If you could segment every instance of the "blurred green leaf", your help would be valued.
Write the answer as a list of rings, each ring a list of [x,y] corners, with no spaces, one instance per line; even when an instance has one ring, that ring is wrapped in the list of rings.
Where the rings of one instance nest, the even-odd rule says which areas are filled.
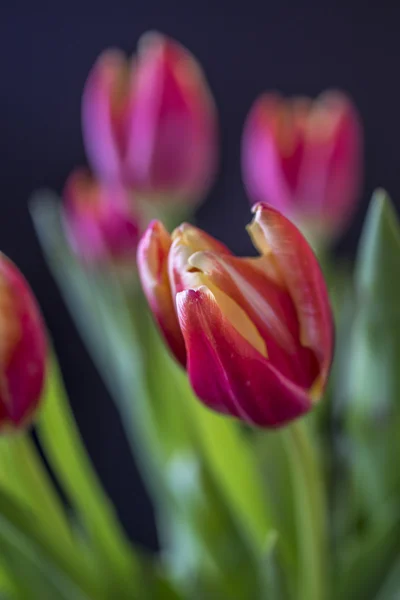
[[[363,600],[376,597],[388,575],[393,561],[400,536],[400,522],[397,509],[394,505],[391,517],[384,518],[369,531],[349,539],[347,544],[342,544],[340,558],[335,579],[333,580],[334,592],[333,598],[340,600]],[[389,600],[395,600],[395,596],[391,596]]]
[[[99,561],[98,567],[101,571],[99,576],[103,581],[103,585],[111,590],[118,590],[119,598],[132,597],[141,597],[139,564],[119,522],[112,504],[105,494],[90,462],[72,415],[55,358],[52,356],[49,362],[48,375],[42,408],[37,424],[37,431],[47,457],[79,514],[88,535],[88,549],[93,549]]]
[[[42,524],[42,528],[50,532],[59,545],[72,554],[79,554],[80,550],[74,542],[69,521],[63,504],[46,469],[38,450],[27,432],[23,431],[0,437],[0,484],[3,490],[10,494],[24,506],[31,510]]]
[[[349,385],[347,415],[352,456],[361,470],[359,476],[360,494],[364,499],[368,511],[372,514],[397,489],[400,494],[400,475],[396,465],[400,454],[400,355],[400,230],[397,217],[388,197],[383,191],[378,191],[373,196],[363,232],[356,267],[356,313],[351,340],[351,353],[348,376]]]
[[[352,408],[363,415],[371,414],[377,418],[384,417],[395,403],[398,409],[400,405],[400,373],[398,367],[400,363],[400,313],[399,309],[400,299],[400,231],[398,219],[387,195],[382,191],[378,191],[373,196],[361,239],[356,268],[357,318],[355,327],[352,363],[352,389],[356,403]]]
[[[400,229],[396,214],[386,193],[380,190],[373,195],[363,231],[356,263],[354,317],[350,334],[347,364],[341,363],[341,375],[345,384],[342,389],[344,397],[342,408],[345,419],[345,434],[341,442],[342,455],[347,468],[342,474],[342,522],[344,526],[339,539],[341,546],[338,569],[342,575],[340,579],[342,587],[337,597],[362,599],[373,596],[386,576],[400,547],[398,524],[392,514],[392,505],[397,506],[400,501],[400,477],[398,467],[398,459],[400,452],[400,310]],[[349,550],[342,548],[345,543]]]
[[[375,600],[400,600],[400,557],[395,562],[395,563],[388,576],[381,587],[380,586],[379,592]]]
[[[103,598],[95,580],[87,577],[85,572],[75,562],[70,560],[53,545],[49,544],[48,537],[43,534],[40,524],[32,513],[23,509],[8,495],[0,489],[0,548],[2,557],[22,580],[24,584],[29,582],[30,598],[36,598],[42,600],[94,600]]]

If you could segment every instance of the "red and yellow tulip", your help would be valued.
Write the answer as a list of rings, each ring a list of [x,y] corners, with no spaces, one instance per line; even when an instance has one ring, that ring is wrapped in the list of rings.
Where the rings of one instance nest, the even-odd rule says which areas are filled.
[[[192,387],[204,404],[219,412],[229,414],[251,424],[266,427],[280,426],[309,411],[322,395],[329,375],[333,348],[333,323],[326,286],[316,258],[304,237],[290,221],[269,205],[259,204],[254,207],[254,219],[247,229],[260,254],[259,258],[240,258],[233,255],[223,244],[191,225],[183,224],[170,235],[159,222],[152,222],[140,241],[138,249],[138,267],[145,295],[168,344],[174,355],[187,370]]]

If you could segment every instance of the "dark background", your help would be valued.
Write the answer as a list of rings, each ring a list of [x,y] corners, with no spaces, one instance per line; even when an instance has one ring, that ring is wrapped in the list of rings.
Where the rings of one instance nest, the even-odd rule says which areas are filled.
[[[131,459],[119,419],[80,341],[45,265],[32,228],[27,208],[28,198],[37,187],[47,186],[60,191],[71,169],[85,161],[80,128],[80,96],[87,74],[98,54],[106,47],[116,45],[131,53],[139,36],[148,29],[156,29],[178,39],[196,55],[205,69],[219,109],[223,156],[219,181],[198,214],[198,223],[241,254],[251,249],[243,228],[251,216],[240,178],[240,136],[245,115],[257,95],[267,89],[278,89],[284,93],[316,95],[326,87],[338,87],[349,93],[358,107],[365,127],[366,145],[366,179],[360,208],[352,226],[340,244],[339,251],[353,255],[369,196],[376,186],[385,186],[396,202],[400,195],[400,76],[400,6],[387,2],[369,6],[365,3],[312,1],[287,3],[280,0],[238,3],[235,9],[232,2],[168,2],[161,0],[118,2],[55,2],[44,5],[26,0],[0,9],[0,64],[1,68],[0,117],[0,248],[16,262],[30,282],[39,300],[56,346],[75,413],[92,457],[130,535],[149,549],[157,546],[150,504]]]

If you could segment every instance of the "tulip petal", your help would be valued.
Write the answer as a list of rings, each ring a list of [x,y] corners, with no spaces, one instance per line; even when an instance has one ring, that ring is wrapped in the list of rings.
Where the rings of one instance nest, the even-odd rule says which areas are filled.
[[[356,110],[348,97],[338,91],[328,91],[321,95],[315,102],[308,121],[307,149],[304,162],[302,189],[300,195],[304,208],[314,220],[321,219],[330,227],[338,231],[348,222],[356,206],[359,194],[362,172],[362,127]]]
[[[142,194],[151,193],[179,196],[191,195],[200,196],[208,188],[215,173],[217,140],[216,113],[205,79],[196,60],[183,46],[155,32],[149,32],[143,36],[138,45],[137,67],[135,73],[135,87],[133,95],[133,104],[127,124],[130,140],[126,155],[126,171],[135,173],[135,184]]]
[[[313,350],[320,365],[320,375],[322,386],[326,381],[332,360],[333,348],[333,323],[328,294],[323,276],[317,260],[311,248],[299,230],[285,217],[269,205],[260,203],[252,207],[255,214],[253,222],[249,225],[248,230],[257,249],[264,255],[270,256],[277,266],[284,280],[295,306],[300,326],[300,340],[301,344]]]
[[[255,259],[245,259],[227,255],[221,255],[211,252],[198,252],[190,257],[190,264],[206,274],[207,278],[203,281],[209,288],[211,283],[230,297],[244,310],[266,343],[268,357],[275,366],[280,369],[283,374],[302,387],[310,388],[317,377],[319,370],[316,359],[313,352],[299,343],[299,323],[293,301],[285,288],[278,285],[268,277],[268,269],[262,269],[270,262],[263,257]]]
[[[278,427],[307,412],[311,407],[311,400],[304,390],[287,379],[240,334],[222,312],[213,294],[205,286],[195,290],[187,290],[177,294],[177,311],[179,321],[185,341],[187,353],[187,368],[192,387],[200,399],[208,406],[214,410],[234,416],[251,424],[266,427]]]
[[[123,176],[121,172],[121,155],[123,148],[123,137],[125,108],[123,104],[129,101],[129,65],[123,53],[117,50],[106,50],[97,60],[86,82],[82,99],[82,126],[86,151],[93,169],[100,178],[110,182],[121,181]]]
[[[301,171],[304,147],[296,112],[304,112],[304,101],[298,103],[298,110],[294,111],[278,94],[268,93],[262,95],[253,105],[247,118],[243,133],[242,146],[242,168],[243,176],[249,196],[255,202],[271,202],[286,214],[293,209],[293,202],[292,198],[297,188]]]
[[[170,349],[178,361],[185,367],[186,361],[186,352],[184,342],[175,311],[175,307],[168,276],[168,255],[171,244],[171,237],[160,221],[152,221],[143,235],[138,245],[137,262],[139,274],[144,292],[152,311]]]
[[[187,223],[183,223],[172,232],[172,243],[169,255],[168,267],[173,297],[179,292],[190,287],[198,287],[193,282],[193,268],[189,261],[191,255],[199,251],[204,251],[209,250],[224,255],[231,254],[230,250],[223,244],[200,229]]]

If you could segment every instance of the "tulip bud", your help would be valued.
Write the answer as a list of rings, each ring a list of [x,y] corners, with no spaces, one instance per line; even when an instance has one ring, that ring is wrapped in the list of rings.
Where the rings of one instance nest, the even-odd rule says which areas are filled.
[[[150,200],[193,201],[204,195],[212,182],[216,169],[217,137],[217,123],[215,107],[202,71],[193,56],[181,45],[157,33],[147,33],[139,42],[137,55],[130,64],[121,53],[111,50],[104,52],[99,58],[88,78],[83,97],[83,127],[86,149],[93,168],[101,179],[131,186],[138,195]]]
[[[270,206],[260,204],[254,207],[255,217],[248,230],[261,255],[257,258],[240,258],[233,255],[224,245],[192,226],[185,224],[175,230],[171,237],[163,230],[164,248],[162,254],[153,248],[153,259],[148,252],[149,240],[154,238],[154,230],[163,226],[153,223],[139,243],[138,267],[145,294],[161,328],[174,331],[174,339],[180,339],[179,359],[186,367],[192,387],[199,398],[211,409],[237,417],[250,424],[266,427],[278,427],[307,412],[320,398],[325,388],[330,369],[333,346],[333,323],[326,287],[317,260],[305,239],[293,224]],[[149,283],[149,272],[157,273],[157,281],[163,281],[162,300]],[[174,354],[178,354],[170,341],[170,336],[164,335]]]
[[[359,196],[362,170],[362,130],[356,109],[345,95],[338,92],[328,91],[314,101],[302,98],[285,100],[274,94],[265,94],[256,101],[249,114],[245,125],[242,146],[242,168],[244,180],[252,202],[269,202],[317,239],[334,237],[341,233],[350,220]]]
[[[67,181],[64,191],[64,221],[68,238],[73,249],[84,261],[91,263],[100,263],[109,259],[116,261],[131,260],[135,257],[139,235],[139,228],[137,220],[132,213],[130,205],[128,192],[122,187],[118,185],[108,185],[97,182],[83,169],[78,169],[72,173]]]
[[[1,332],[0,353],[0,432],[25,426],[30,422],[40,399],[44,383],[46,359],[46,340],[44,327],[38,307],[26,281],[13,263],[0,253],[0,328]]]

